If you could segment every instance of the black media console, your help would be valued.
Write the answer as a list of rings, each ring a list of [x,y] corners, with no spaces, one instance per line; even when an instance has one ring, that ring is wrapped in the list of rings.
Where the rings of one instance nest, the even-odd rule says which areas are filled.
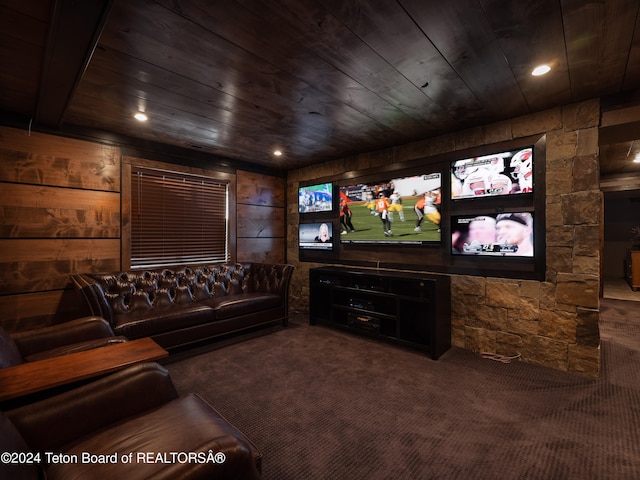
[[[383,340],[426,351],[433,359],[437,359],[451,347],[451,299],[450,278],[445,275],[434,275],[337,267],[310,268],[310,324],[320,323],[359,332]]]

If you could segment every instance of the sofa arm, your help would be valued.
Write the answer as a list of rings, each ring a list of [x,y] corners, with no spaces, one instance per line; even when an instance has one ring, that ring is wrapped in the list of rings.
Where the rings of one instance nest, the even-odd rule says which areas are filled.
[[[91,315],[99,316],[105,319],[111,324],[113,320],[113,312],[106,298],[103,290],[98,281],[94,278],[87,274],[72,274],[71,279],[80,295],[84,299]]]
[[[287,264],[272,264],[255,262],[250,264],[247,269],[249,273],[246,280],[249,286],[249,291],[256,291],[268,293],[274,293],[282,296],[285,301],[288,295],[289,286],[294,269],[293,265]]]
[[[129,340],[125,336],[115,336],[90,340],[75,343],[43,351],[27,356],[22,359],[26,362],[32,362],[84,351],[125,342]]]
[[[114,337],[115,335],[111,327],[107,321],[100,317],[91,316],[77,319],[62,323],[27,331],[12,333],[11,337],[14,341],[23,357],[27,357],[36,353],[61,347],[67,345],[103,338]]]
[[[178,394],[166,369],[157,363],[147,363],[136,365],[102,378],[96,381],[47,399],[5,412],[32,450],[47,451],[55,451],[64,445],[84,436],[130,417],[149,411],[177,398]]]

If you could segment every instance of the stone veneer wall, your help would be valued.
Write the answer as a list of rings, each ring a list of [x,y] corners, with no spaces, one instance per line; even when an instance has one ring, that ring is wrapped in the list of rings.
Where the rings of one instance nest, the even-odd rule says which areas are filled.
[[[340,178],[345,172],[372,169],[394,162],[400,162],[540,134],[546,134],[546,281],[537,281],[457,275],[452,275],[452,345],[478,352],[488,352],[509,356],[520,354],[523,361],[597,377],[600,368],[599,333],[600,246],[601,198],[599,186],[598,130],[600,115],[600,104],[598,99],[546,110],[542,112],[409,144],[333,161],[289,172],[287,189],[288,261],[297,267],[291,290],[291,306],[300,310],[308,310],[308,270],[318,264],[299,262],[297,243],[298,220],[297,205],[297,190],[299,182],[322,178]]]

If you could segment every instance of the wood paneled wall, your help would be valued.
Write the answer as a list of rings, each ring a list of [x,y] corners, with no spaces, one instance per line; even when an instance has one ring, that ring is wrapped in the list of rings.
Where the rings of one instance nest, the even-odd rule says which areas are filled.
[[[125,214],[130,198],[122,176],[129,166],[130,159],[123,163],[120,148],[84,141],[4,127],[0,127],[0,325],[9,331],[29,329],[78,317],[86,313],[69,280],[72,273],[115,271],[128,268],[128,249],[130,222]],[[284,262],[286,257],[285,226],[285,182],[283,178],[242,171],[224,174],[230,178],[230,186],[235,189],[236,199],[230,207],[230,235],[232,260],[247,261]],[[156,161],[137,159],[139,163]]]
[[[77,302],[69,281],[69,274],[82,271],[101,271],[117,269],[120,265],[120,150],[115,147],[4,127],[0,128],[0,322],[9,331],[36,327],[69,318],[77,312]]]
[[[286,238],[285,221],[286,213],[285,204],[286,200],[285,187],[285,182],[283,178],[269,176],[243,171],[237,171],[237,257],[240,262],[259,261],[274,263],[284,263],[286,258]]]

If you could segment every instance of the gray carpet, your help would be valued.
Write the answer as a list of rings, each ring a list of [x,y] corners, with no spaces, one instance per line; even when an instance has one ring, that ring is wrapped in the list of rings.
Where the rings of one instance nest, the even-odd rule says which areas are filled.
[[[263,471],[265,480],[312,479],[581,479],[639,479],[640,471],[640,303],[606,299],[602,303],[602,378],[590,379],[519,362],[505,363],[485,359],[465,350],[453,348],[437,361],[413,352],[321,326],[309,326],[306,314],[295,315],[289,328],[218,348],[206,348],[173,357],[167,365],[180,392],[197,392],[244,432],[264,454]]]

